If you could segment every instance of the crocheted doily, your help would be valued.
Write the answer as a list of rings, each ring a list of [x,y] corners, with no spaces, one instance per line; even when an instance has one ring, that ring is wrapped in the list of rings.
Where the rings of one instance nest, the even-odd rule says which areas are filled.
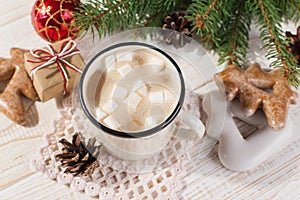
[[[34,170],[39,171],[45,174],[50,178],[57,181],[62,184],[67,185],[73,190],[85,192],[88,196],[96,197],[102,199],[117,199],[121,200],[130,199],[180,199],[180,192],[183,187],[181,179],[186,174],[185,170],[185,166],[189,159],[189,155],[185,150],[182,154],[171,159],[169,155],[177,155],[173,152],[178,152],[183,146],[182,141],[172,140],[168,145],[159,155],[148,162],[164,162],[172,160],[170,165],[162,169],[145,173],[134,173],[128,172],[128,169],[133,166],[128,163],[117,160],[105,152],[101,156],[99,161],[100,166],[96,168],[92,174],[88,176],[75,176],[71,174],[64,173],[59,160],[54,156],[61,153],[61,144],[57,142],[63,138],[70,140],[75,132],[72,121],[72,101],[69,96],[68,98],[63,99],[63,108],[59,110],[60,118],[53,122],[53,130],[45,135],[46,144],[41,147],[38,158],[32,161],[32,166]],[[190,112],[196,116],[200,117],[198,98],[197,96],[189,92],[185,101],[184,109]]]
[[[99,163],[103,166],[108,166],[119,171],[129,172],[134,173],[141,173],[155,171],[171,166],[181,158],[193,144],[198,138],[197,137],[189,138],[185,138],[181,136],[177,137],[173,136],[167,144],[162,151],[146,159],[132,160],[127,160],[118,158],[112,155],[105,150],[105,148],[100,148],[100,159],[98,159]],[[86,141],[90,138],[94,138],[97,130],[85,115],[78,100],[79,98],[77,93],[73,94],[72,111],[72,118],[74,127],[77,132],[84,133],[84,137]],[[200,118],[199,103],[197,95],[194,93],[190,92],[190,90],[186,89],[185,102],[184,100],[183,109],[198,118]],[[185,124],[179,122],[180,116],[177,120],[179,126],[189,129]],[[96,143],[96,145],[101,145],[100,143]]]

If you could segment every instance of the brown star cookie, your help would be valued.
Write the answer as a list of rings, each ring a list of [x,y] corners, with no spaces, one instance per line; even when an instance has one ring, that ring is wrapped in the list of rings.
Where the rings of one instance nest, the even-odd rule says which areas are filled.
[[[260,105],[266,116],[269,125],[272,129],[277,130],[284,128],[288,112],[288,105],[296,103],[297,93],[291,90],[289,83],[278,69],[268,72],[262,70],[259,64],[256,63],[251,65],[245,72],[235,65],[230,65],[223,71],[215,75],[214,79],[219,87],[226,95],[227,100],[231,102],[234,98],[238,97],[245,115],[250,116],[255,113]]]

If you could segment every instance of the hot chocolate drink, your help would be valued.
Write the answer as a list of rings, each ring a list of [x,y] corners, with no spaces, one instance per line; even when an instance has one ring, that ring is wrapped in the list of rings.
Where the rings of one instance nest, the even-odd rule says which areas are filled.
[[[151,129],[166,120],[172,113],[177,105],[179,97],[175,94],[179,94],[180,84],[175,77],[178,77],[177,72],[168,60],[157,52],[151,49],[128,49],[128,47],[116,50],[105,56],[101,63],[107,67],[99,80],[96,92],[95,111],[97,120],[108,127],[115,130],[130,132],[137,132]]]
[[[166,52],[159,48],[145,43],[135,42],[125,42],[116,44],[104,49],[92,58],[86,67],[81,76],[79,84],[79,94],[81,106],[84,113],[88,120],[84,125],[80,125],[77,129],[94,137],[101,142],[105,150],[116,157],[127,160],[138,160],[148,158],[160,152],[171,140],[173,136],[179,139],[185,138],[189,141],[197,135],[200,139],[204,132],[204,127],[200,120],[182,109],[185,95],[185,86],[182,72],[173,58]],[[188,129],[176,126],[177,120],[189,128]],[[73,118],[80,120],[81,116]]]

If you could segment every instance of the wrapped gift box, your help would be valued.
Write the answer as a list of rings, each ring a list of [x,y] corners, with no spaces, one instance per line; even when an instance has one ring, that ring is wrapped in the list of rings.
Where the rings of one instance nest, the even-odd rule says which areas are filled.
[[[85,63],[78,50],[74,41],[67,39],[54,43],[48,48],[37,49],[25,54],[25,66],[27,73],[31,76],[34,86],[41,101],[44,102],[50,99],[61,95],[67,92],[71,92],[74,85],[76,78],[82,73],[67,66],[73,66],[80,70],[81,70],[85,67]],[[58,65],[60,65],[66,73],[64,74]]]

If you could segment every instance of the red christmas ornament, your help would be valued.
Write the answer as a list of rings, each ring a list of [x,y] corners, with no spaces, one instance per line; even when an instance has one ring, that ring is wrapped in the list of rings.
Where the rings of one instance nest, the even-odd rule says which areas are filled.
[[[44,39],[50,42],[55,42],[70,37],[74,39],[77,35],[78,31],[77,28],[71,25],[75,20],[73,17],[73,13],[75,10],[76,5],[78,5],[78,0],[37,0],[34,5],[31,16],[32,18],[32,23],[37,33]]]

